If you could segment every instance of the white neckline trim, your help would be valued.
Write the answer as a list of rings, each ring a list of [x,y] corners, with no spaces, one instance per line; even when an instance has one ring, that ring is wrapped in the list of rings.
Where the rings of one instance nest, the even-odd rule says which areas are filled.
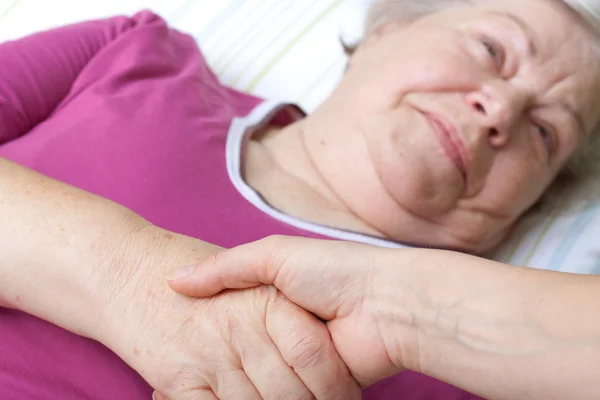
[[[291,104],[277,101],[264,101],[256,107],[250,114],[245,117],[233,119],[227,136],[226,149],[226,164],[229,177],[236,190],[249,202],[264,213],[288,225],[313,233],[337,239],[391,248],[404,248],[408,246],[388,240],[354,232],[347,231],[318,224],[285,214],[273,208],[251,187],[243,179],[241,173],[242,146],[246,136],[250,134],[260,125],[271,119],[282,109]]]

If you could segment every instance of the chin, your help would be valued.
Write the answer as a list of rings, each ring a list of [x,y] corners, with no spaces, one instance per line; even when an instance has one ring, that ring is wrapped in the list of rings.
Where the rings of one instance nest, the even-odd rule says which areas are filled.
[[[475,235],[471,238],[465,239],[454,238],[447,243],[446,249],[479,256],[487,258],[490,258],[494,251],[500,246],[507,235],[507,232],[503,232],[493,235],[485,234],[487,235]]]
[[[412,214],[410,220],[403,224],[407,228],[397,232],[393,235],[392,239],[414,247],[436,249],[454,251],[489,258],[492,253],[500,246],[511,230],[508,229],[492,234],[482,229],[468,233],[463,231],[457,232],[431,219],[421,218]]]

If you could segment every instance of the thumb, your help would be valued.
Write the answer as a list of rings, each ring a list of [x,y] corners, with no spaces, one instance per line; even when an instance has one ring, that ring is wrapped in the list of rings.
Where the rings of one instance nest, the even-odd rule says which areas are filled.
[[[298,305],[325,320],[330,320],[340,316],[338,312],[344,305],[343,310],[349,310],[364,299],[364,292],[369,284],[369,248],[363,245],[340,242],[292,237],[274,236],[212,255],[195,267],[188,270],[186,276],[178,279],[168,279],[172,289],[182,294],[197,297],[205,297],[214,295],[226,289],[242,289],[256,287],[264,284],[276,286],[286,297]]]
[[[193,297],[208,297],[213,296],[227,289],[245,289],[259,286],[264,284],[273,285],[280,269],[283,264],[282,260],[277,260],[275,255],[276,251],[274,246],[268,238],[259,241],[239,246],[232,249],[214,253],[197,265],[181,267],[169,273],[166,277],[171,288],[181,294]]]

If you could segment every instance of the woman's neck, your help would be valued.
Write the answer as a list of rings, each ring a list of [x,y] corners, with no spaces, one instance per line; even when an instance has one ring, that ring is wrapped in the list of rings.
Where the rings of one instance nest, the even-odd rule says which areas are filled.
[[[308,147],[305,140],[307,134],[303,120],[283,128],[269,126],[254,134],[245,149],[244,176],[245,182],[258,192],[273,207],[287,214],[315,223],[352,231],[381,236],[381,234],[354,215],[334,191],[320,172]]]

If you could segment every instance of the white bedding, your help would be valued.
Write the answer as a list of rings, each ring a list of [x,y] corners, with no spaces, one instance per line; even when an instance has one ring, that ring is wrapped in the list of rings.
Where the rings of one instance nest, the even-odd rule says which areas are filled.
[[[266,98],[297,102],[307,110],[312,110],[332,89],[343,72],[346,61],[338,41],[341,30],[346,27],[355,27],[357,19],[363,14],[370,0],[105,0],[99,1],[77,0],[0,0],[0,41],[14,39],[33,32],[87,19],[134,13],[142,9],[150,9],[162,16],[174,26],[192,35],[196,38],[213,68],[223,82],[239,90],[247,91]],[[495,258],[510,263],[548,269],[582,273],[600,273],[600,202],[585,203],[580,212],[562,217],[549,216],[530,230],[515,232],[497,254]]]
[[[194,36],[216,72],[227,85],[268,98],[298,102],[309,111],[332,89],[344,68],[345,58],[337,40],[341,16],[349,14],[347,4],[368,4],[369,0],[215,0],[105,0],[101,1],[75,0],[0,0],[0,41],[16,38],[33,32],[87,19],[107,17],[117,14],[132,14],[142,9],[150,9],[163,17],[172,25]]]

